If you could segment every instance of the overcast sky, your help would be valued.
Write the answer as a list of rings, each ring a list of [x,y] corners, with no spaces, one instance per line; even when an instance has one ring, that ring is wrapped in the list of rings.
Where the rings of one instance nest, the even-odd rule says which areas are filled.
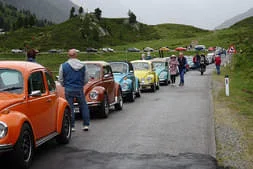
[[[226,20],[231,18],[237,15],[245,12],[253,7],[253,0],[70,0],[78,5],[82,6],[87,11],[94,11],[95,8],[100,8],[102,11],[102,17],[114,18],[123,17],[128,17],[128,10],[131,10],[136,16],[138,21],[147,24],[151,25],[165,23],[174,23],[190,25],[201,28],[206,29],[212,30]]]

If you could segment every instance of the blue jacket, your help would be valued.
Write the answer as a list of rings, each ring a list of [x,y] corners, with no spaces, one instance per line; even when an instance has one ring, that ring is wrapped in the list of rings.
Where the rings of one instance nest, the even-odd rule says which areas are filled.
[[[67,91],[68,89],[74,91],[72,90],[76,91],[83,90],[83,86],[85,85],[85,74],[86,70],[85,66],[78,70],[73,69],[69,63],[67,62],[66,62],[62,64],[63,76],[64,82],[64,86]]]

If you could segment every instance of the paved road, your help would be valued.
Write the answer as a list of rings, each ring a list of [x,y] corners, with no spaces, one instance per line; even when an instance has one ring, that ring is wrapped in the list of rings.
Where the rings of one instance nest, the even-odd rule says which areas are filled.
[[[198,71],[188,72],[185,76],[185,86],[181,87],[161,86],[160,90],[155,93],[144,92],[141,98],[132,103],[125,103],[122,111],[113,111],[107,119],[100,119],[96,118],[92,119],[90,131],[86,132],[81,130],[81,122],[77,121],[77,131],[73,133],[71,143],[65,146],[59,146],[53,141],[39,148],[37,152],[31,169],[110,169],[173,169],[216,169],[214,136],[214,132],[212,124],[212,104],[210,95],[211,91],[211,71],[215,68],[210,65],[202,77]]]

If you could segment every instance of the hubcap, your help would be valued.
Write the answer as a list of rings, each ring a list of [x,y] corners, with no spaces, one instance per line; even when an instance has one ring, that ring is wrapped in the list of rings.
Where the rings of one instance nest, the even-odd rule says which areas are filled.
[[[109,114],[109,107],[107,99],[105,97],[104,104],[105,110],[105,114]]]

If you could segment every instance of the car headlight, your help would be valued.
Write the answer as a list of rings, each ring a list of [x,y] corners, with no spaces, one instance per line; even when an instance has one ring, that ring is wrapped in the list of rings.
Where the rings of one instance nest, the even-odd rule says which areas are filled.
[[[3,122],[0,121],[0,139],[4,138],[7,134],[8,130],[8,129],[7,125]]]
[[[91,91],[89,95],[90,97],[90,99],[95,100],[98,98],[98,92],[96,90],[92,90],[94,91]]]
[[[166,78],[167,74],[167,72],[164,72],[164,71],[160,73],[159,78]]]
[[[122,83],[121,88],[122,86],[122,90],[124,90],[124,91],[129,89],[130,87],[128,83],[127,82],[123,82],[125,83]]]
[[[150,75],[148,78],[147,76],[147,81],[150,82],[152,81],[152,77]]]

